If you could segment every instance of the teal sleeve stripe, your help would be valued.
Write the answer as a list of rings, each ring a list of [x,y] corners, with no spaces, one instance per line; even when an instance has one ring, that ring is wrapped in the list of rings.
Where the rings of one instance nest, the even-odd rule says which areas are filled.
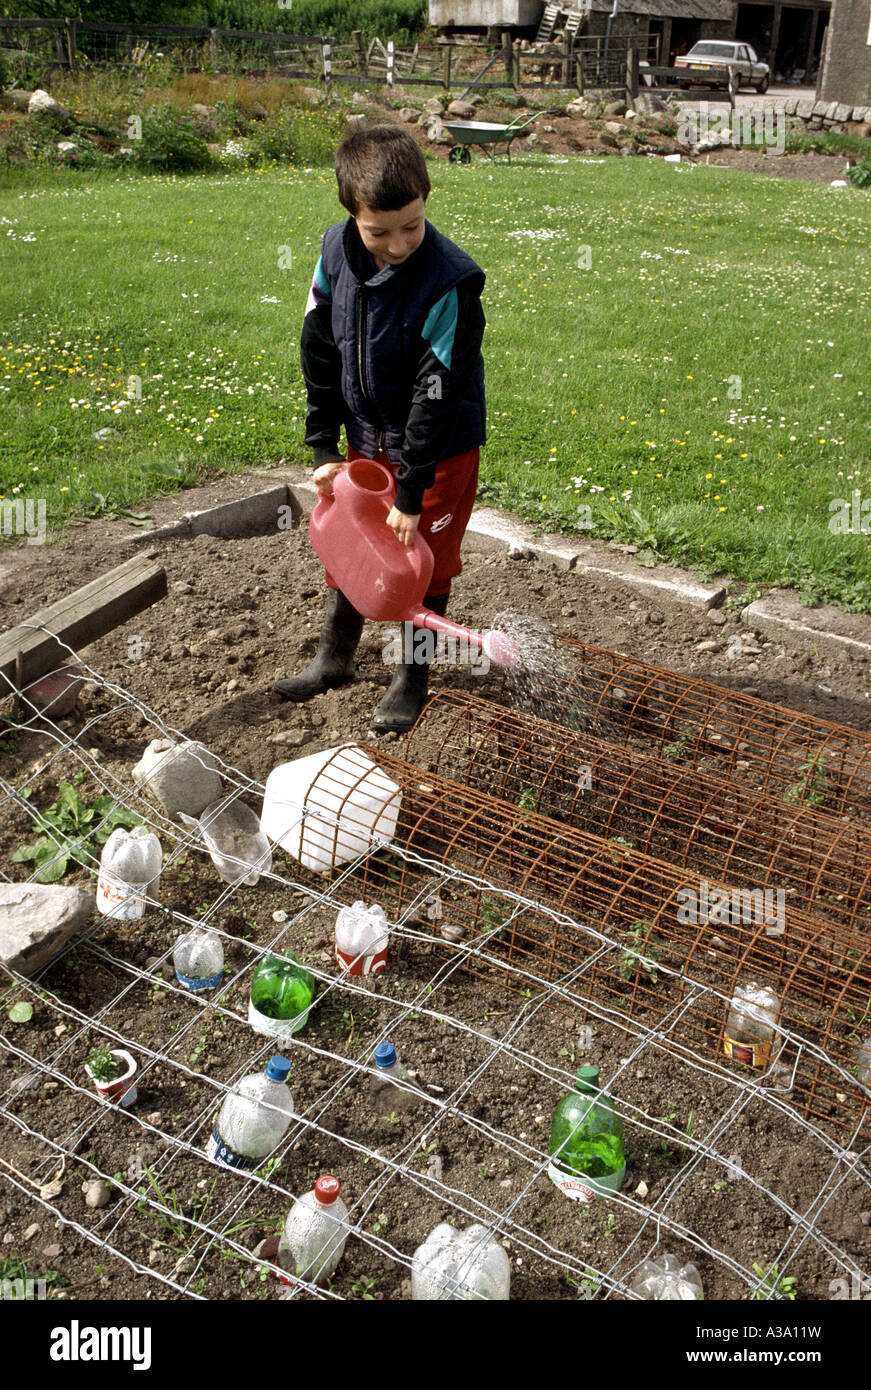
[[[458,298],[456,288],[453,288],[432,307],[423,326],[422,335],[425,341],[429,342],[433,352],[446,367],[450,370],[458,316]]]
[[[329,281],[324,270],[322,257],[319,257],[313,276],[312,287],[318,302],[323,302],[323,299],[331,300],[331,289]],[[320,290],[320,296],[316,293]]]

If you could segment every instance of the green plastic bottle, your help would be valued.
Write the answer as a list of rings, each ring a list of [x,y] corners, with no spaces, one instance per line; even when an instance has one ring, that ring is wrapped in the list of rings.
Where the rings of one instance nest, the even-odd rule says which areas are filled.
[[[283,956],[266,956],[257,967],[252,979],[249,1007],[249,1023],[257,1032],[274,1037],[286,1037],[302,1029],[307,1022],[316,987],[314,977],[298,960],[292,951]]]
[[[575,1200],[591,1203],[597,1196],[607,1196],[621,1188],[626,1171],[622,1124],[606,1097],[594,1098],[599,1089],[599,1070],[592,1066],[583,1066],[577,1069],[577,1088],[558,1102],[553,1115],[550,1150],[552,1157],[547,1174],[564,1194]]]

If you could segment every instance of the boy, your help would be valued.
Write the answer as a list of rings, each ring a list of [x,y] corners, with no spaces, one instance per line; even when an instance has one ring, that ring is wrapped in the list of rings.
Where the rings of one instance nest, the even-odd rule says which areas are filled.
[[[444,615],[452,578],[461,572],[460,547],[476,495],[480,447],[485,441],[484,371],[481,345],[485,324],[480,298],[486,276],[476,263],[425,219],[425,201],[431,187],[423,153],[413,137],[396,125],[384,125],[358,130],[340,144],[334,159],[340,201],[351,215],[325,232],[305,315],[301,341],[301,364],[309,398],[305,443],[314,448],[314,479],[320,493],[331,494],[333,477],[345,461],[338,450],[340,427],[345,424],[349,461],[361,456],[376,459],[393,470],[397,491],[387,522],[401,542],[410,546],[418,529],[434,552],[434,572],[424,605]],[[326,574],[331,591],[316,659],[298,676],[279,681],[273,689],[285,699],[303,701],[354,679],[354,655],[365,621]],[[371,722],[375,731],[406,730],[413,725],[427,698],[429,662],[420,660],[422,644],[405,641],[402,650],[419,658],[401,663]]]

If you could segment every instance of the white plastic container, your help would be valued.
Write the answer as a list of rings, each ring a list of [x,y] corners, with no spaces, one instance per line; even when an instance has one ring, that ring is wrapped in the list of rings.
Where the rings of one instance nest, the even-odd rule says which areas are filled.
[[[293,1283],[295,1278],[317,1284],[323,1282],[332,1276],[343,1254],[349,1230],[347,1208],[340,1196],[340,1182],[335,1176],[321,1176],[316,1182],[314,1190],[297,1199],[288,1214],[278,1248],[278,1264],[291,1278],[280,1277],[282,1283]]]
[[[755,1068],[765,1069],[768,1065],[779,1008],[779,997],[771,988],[751,980],[738,985],[732,998],[725,1028],[724,1051],[727,1057]]]
[[[374,842],[389,844],[395,832],[401,801],[400,788],[356,745],[348,744],[276,766],[267,779],[260,825],[264,834],[313,872],[326,873],[368,851]]]
[[[237,798],[229,801],[224,797],[206,807],[198,819],[179,811],[178,818],[183,824],[201,835],[215,867],[223,880],[235,886],[255,886],[261,875],[271,870],[272,856],[268,841],[260,829],[257,816],[246,804]]]
[[[382,908],[378,903],[368,907],[363,900],[357,900],[349,907],[342,908],[337,917],[335,931],[336,935],[335,954],[339,965],[355,976],[381,973],[384,969],[387,961],[389,924]]]
[[[131,832],[120,826],[110,834],[102,850],[96,897],[97,909],[102,915],[123,920],[134,920],[142,917],[146,906],[145,897],[157,898],[162,862],[162,850],[158,837],[144,826],[137,826]]]
[[[195,992],[216,988],[220,983],[223,975],[224,961],[223,943],[217,931],[196,927],[177,938],[174,949],[174,965],[177,979],[182,986]]]
[[[660,1256],[643,1261],[632,1284],[632,1290],[643,1299],[654,1301],[691,1301],[704,1299],[703,1287],[697,1268],[691,1263],[681,1266],[679,1259],[670,1252]]]
[[[440,1223],[416,1251],[412,1261],[412,1300],[468,1301],[476,1298],[497,1301],[508,1300],[510,1288],[510,1264],[508,1256],[484,1225],[474,1224],[461,1232],[446,1223]]]
[[[290,1070],[290,1061],[279,1055],[274,1055],[264,1071],[243,1078],[225,1098],[205,1150],[206,1157],[218,1166],[247,1171],[253,1170],[278,1146],[288,1129],[293,1117],[293,1098],[285,1083]]]

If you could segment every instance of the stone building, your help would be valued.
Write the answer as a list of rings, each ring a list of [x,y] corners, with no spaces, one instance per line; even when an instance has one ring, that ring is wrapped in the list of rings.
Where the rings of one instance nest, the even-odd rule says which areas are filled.
[[[833,101],[852,106],[871,107],[871,0],[832,0],[831,16],[822,64],[817,85],[817,96],[822,101]]]

